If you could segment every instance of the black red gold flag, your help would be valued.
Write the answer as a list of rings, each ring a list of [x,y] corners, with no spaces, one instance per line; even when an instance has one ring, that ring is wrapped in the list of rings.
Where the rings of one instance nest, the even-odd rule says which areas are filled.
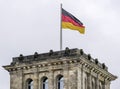
[[[70,13],[68,12],[62,8],[62,28],[67,29],[69,29],[76,30],[83,34],[85,33],[85,26],[83,26],[83,23],[78,19]]]

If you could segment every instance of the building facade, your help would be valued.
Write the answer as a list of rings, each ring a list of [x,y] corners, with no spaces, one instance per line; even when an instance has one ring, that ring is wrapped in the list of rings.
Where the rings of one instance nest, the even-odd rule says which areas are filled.
[[[13,58],[13,60],[10,65],[3,66],[10,74],[10,89],[110,89],[110,85],[111,81],[116,79],[117,77],[108,72],[108,68],[107,67],[104,63],[101,63],[97,60],[99,59],[93,59],[90,54],[85,54],[82,49],[72,49],[66,48],[65,50],[53,52],[53,50],[50,50],[48,53],[38,54],[36,51],[34,55],[25,56],[21,55],[18,57]]]

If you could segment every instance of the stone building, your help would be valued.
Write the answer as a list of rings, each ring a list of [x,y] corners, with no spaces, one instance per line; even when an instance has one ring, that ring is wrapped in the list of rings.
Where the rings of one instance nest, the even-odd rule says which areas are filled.
[[[48,53],[38,54],[36,51],[34,55],[25,56],[21,55],[18,57],[13,58],[13,60],[10,65],[3,66],[10,74],[10,89],[110,89],[110,85],[111,81],[116,79],[117,77],[108,72],[108,68],[107,67],[104,63],[101,63],[97,60],[99,59],[93,59],[90,54],[85,54],[82,49],[72,49],[66,48],[65,50],[53,52],[53,50],[50,50]]]

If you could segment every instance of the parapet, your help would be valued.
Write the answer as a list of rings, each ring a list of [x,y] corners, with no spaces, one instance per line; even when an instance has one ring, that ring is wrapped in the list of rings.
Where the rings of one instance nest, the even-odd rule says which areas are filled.
[[[43,68],[43,72],[44,70],[45,72],[44,67],[47,68],[54,68],[51,70],[58,70],[57,68],[59,67],[61,68],[61,67],[63,68],[61,69],[60,70],[63,70],[64,68],[61,66],[65,65],[63,66],[70,68],[73,66],[73,65],[77,67],[80,67],[85,70],[89,73],[90,71],[100,75],[104,80],[104,78],[110,81],[114,80],[118,77],[116,76],[115,76],[108,72],[108,67],[104,64],[106,63],[101,63],[97,60],[99,59],[93,59],[90,54],[85,54],[83,50],[84,49],[80,49],[74,48],[76,49],[69,49],[68,46],[65,50],[57,51],[50,50],[48,53],[44,53],[40,54],[36,52],[32,55],[25,56],[21,54],[20,55],[19,57],[14,57],[10,65],[3,66],[7,71],[11,73],[20,70],[27,70],[31,68],[39,68],[37,69],[42,68]],[[40,73],[42,70],[40,69]]]
[[[99,59],[93,59],[90,54],[85,54],[83,50],[84,49],[79,49],[75,48],[73,49],[69,49],[67,46],[66,49],[61,51],[55,51],[55,52],[52,50],[51,50],[47,53],[38,54],[36,51],[34,54],[35,55],[23,56],[21,53],[19,57],[14,57],[12,63],[11,61],[11,65],[14,65],[24,63],[32,63],[34,61],[40,61],[51,60],[58,59],[56,60],[61,60],[61,58],[74,58],[75,60],[80,58],[81,57],[85,58],[83,59],[89,61],[92,63],[93,63],[106,71],[108,70],[108,67],[104,64],[106,63],[101,63],[97,60]]]

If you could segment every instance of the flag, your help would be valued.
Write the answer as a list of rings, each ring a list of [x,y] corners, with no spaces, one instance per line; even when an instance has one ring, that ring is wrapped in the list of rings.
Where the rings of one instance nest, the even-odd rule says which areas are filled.
[[[85,33],[85,26],[84,28],[83,23],[70,13],[65,10],[62,8],[62,28],[67,29],[76,30],[83,34]]]

